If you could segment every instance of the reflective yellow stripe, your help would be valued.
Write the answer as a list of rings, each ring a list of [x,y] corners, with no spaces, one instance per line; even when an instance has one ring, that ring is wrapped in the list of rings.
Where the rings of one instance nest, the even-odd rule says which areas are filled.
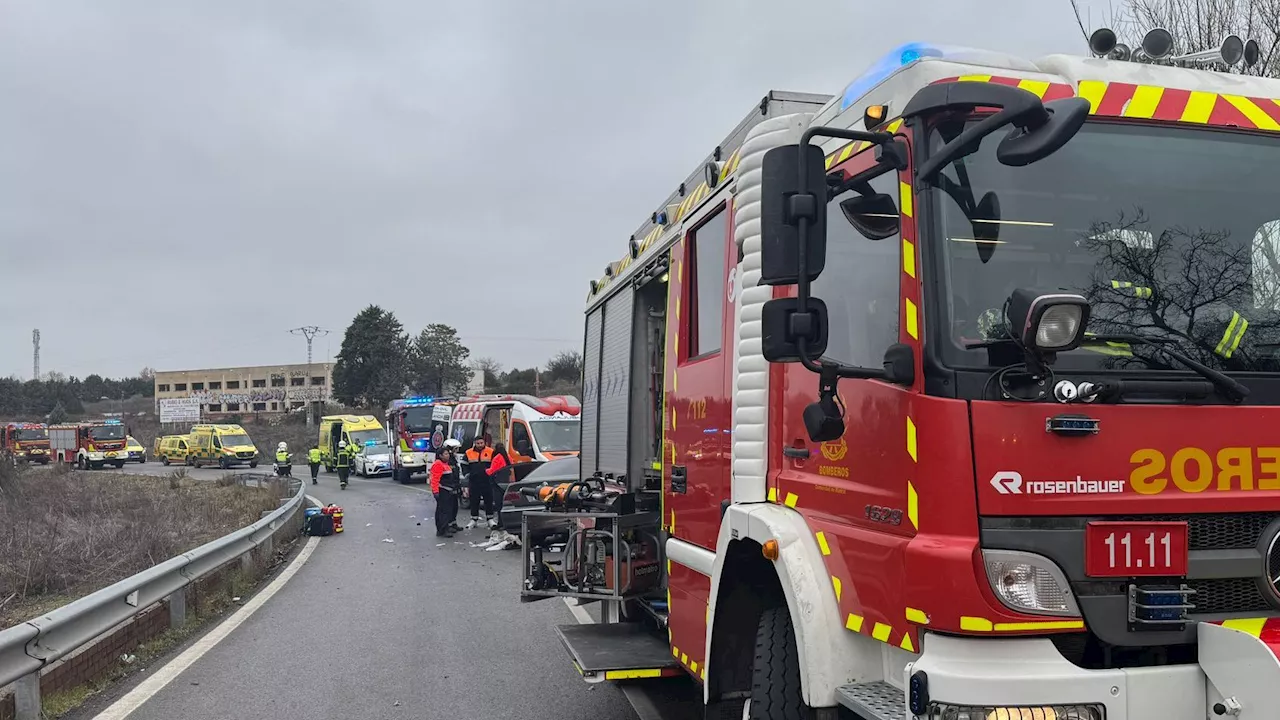
[[[912,190],[910,185],[904,182],[900,182],[900,211],[903,217],[913,217],[913,203]]]
[[[923,611],[909,607],[906,609],[905,616],[908,621],[918,624],[923,624],[927,625],[929,622],[928,616]]]
[[[1268,130],[1280,130],[1280,125],[1249,99],[1244,97],[1224,94],[1221,97],[1231,104],[1259,129]]]
[[[918,530],[918,495],[912,483],[909,480],[907,484],[908,496],[908,501],[907,514],[913,528]]]
[[[906,329],[909,335],[914,339],[919,339],[918,334],[918,312],[915,303],[909,298],[905,298]]]
[[[911,241],[904,237],[902,240],[903,266],[904,271],[910,278],[916,278],[915,259],[915,250],[914,245]]]
[[[1207,123],[1217,99],[1217,94],[1197,91],[1192,91],[1180,118],[1180,122],[1203,124]]]
[[[1086,99],[1091,103],[1090,114],[1096,113],[1101,100],[1105,92],[1107,85],[1106,83],[1097,81],[1081,81],[1078,86],[1077,95]]]
[[[975,74],[973,75],[963,75],[958,78],[958,81],[965,82],[989,82],[991,78],[991,75],[983,75]]]
[[[831,551],[824,534],[821,530],[815,533],[815,537],[818,543],[823,556],[830,556]]]
[[[842,594],[842,585],[841,580],[837,577],[833,575],[831,578],[834,591],[837,597],[838,602],[841,598]]]
[[[909,633],[904,633],[902,640],[900,644],[900,648],[906,650],[910,652],[914,652],[914,647],[910,640]]]
[[[777,489],[773,487],[770,487],[767,494],[767,498],[768,502],[775,503],[777,502]]]
[[[901,127],[904,121],[900,118],[894,120],[886,127],[885,131],[891,134],[896,133]]]
[[[872,632],[872,637],[882,642],[887,642],[891,632],[891,627],[882,623],[876,622]]]
[[[991,621],[984,618],[973,617],[969,616],[962,616],[960,619],[960,626],[962,630],[971,631],[979,631],[986,632],[993,630],[993,625]]]
[[[1233,311],[1231,320],[1214,352],[1225,358],[1231,358],[1238,347],[1248,327],[1248,321],[1237,312]]]
[[[1018,83],[1018,88],[1031,92],[1042,99],[1050,85],[1047,81],[1024,79]]]
[[[1163,88],[1151,86],[1138,86],[1135,90],[1134,94],[1124,108],[1123,116],[1128,117],[1148,119],[1152,117],[1163,94]]]
[[[1222,626],[1243,632],[1256,637],[1260,635],[1267,618],[1242,618],[1223,621]]]
[[[662,673],[662,669],[637,669],[633,670],[614,670],[606,671],[604,676],[606,680],[613,680],[636,679],[661,677]]]
[[[792,493],[787,493],[784,502],[785,505],[790,508],[795,508],[798,502],[798,498],[796,494]]]
[[[907,451],[913,461],[918,461],[917,454],[917,432],[915,424],[911,418],[907,416],[906,423],[906,445]]]
[[[861,616],[854,614],[849,614],[846,623],[846,628],[855,632],[860,632],[864,621]]]
[[[1069,629],[1081,629],[1085,626],[1082,620],[1064,620],[1062,621],[1047,621],[1027,622],[1005,623],[997,623],[993,626],[995,631],[1023,631]]]

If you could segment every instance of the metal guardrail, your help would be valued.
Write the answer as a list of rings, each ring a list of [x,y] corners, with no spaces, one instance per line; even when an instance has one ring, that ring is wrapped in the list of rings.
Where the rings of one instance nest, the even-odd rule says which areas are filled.
[[[173,558],[22,624],[0,631],[0,688],[35,672],[83,646],[153,604],[173,595],[195,580],[267,542],[275,532],[304,502],[306,485],[294,478],[299,489],[282,506],[253,524]]]

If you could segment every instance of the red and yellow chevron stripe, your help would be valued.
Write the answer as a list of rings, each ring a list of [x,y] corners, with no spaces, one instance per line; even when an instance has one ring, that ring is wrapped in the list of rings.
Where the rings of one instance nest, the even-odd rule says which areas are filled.
[[[1245,633],[1258,639],[1274,653],[1280,659],[1280,617],[1272,617],[1270,618],[1256,618],[1234,619],[1213,622],[1212,624],[1218,625]]]
[[[1100,116],[1276,131],[1280,131],[1280,100],[1115,82],[1081,81],[1077,93],[1069,85],[987,75],[972,75],[944,79],[936,82],[976,81],[1018,86],[1035,92],[1047,101],[1076,94],[1091,101],[1091,114]]]

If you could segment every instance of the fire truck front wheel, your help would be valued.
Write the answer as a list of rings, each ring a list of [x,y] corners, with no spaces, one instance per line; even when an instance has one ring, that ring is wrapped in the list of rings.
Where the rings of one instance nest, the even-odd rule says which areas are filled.
[[[773,719],[808,720],[815,717],[813,710],[804,704],[801,682],[801,674],[795,631],[787,606],[764,609],[757,628],[752,675],[752,685],[746,713],[741,716],[746,720],[769,720]]]

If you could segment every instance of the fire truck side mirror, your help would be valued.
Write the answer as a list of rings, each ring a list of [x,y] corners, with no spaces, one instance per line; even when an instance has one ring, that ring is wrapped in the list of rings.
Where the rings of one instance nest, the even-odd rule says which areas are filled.
[[[806,220],[805,264],[807,280],[814,281],[825,266],[827,185],[825,178],[825,157],[820,147],[812,144],[779,146],[767,151],[763,159],[761,186],[761,285],[794,285],[800,282],[799,268],[801,235],[799,226],[802,218]],[[804,178],[799,176],[803,164]]]
[[[767,301],[762,308],[762,354],[769,363],[789,363],[802,361],[797,339],[804,337],[806,341],[806,352],[809,358],[818,358],[826,351],[828,338],[827,308],[821,299],[811,296],[807,302],[807,312],[802,316],[798,311],[798,302],[796,298],[778,298]]]

